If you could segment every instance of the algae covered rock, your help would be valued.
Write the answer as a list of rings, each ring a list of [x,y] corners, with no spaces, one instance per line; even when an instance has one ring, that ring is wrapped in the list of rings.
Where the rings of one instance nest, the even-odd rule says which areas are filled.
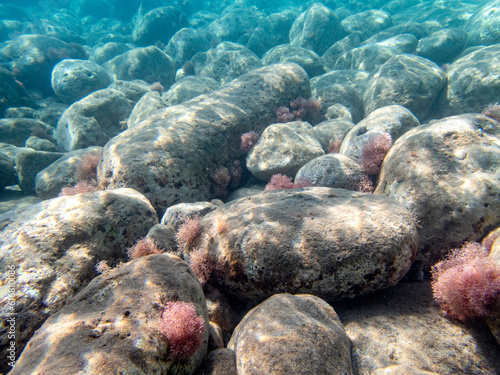
[[[17,211],[11,211],[3,215],[0,236],[0,264],[3,268],[14,267],[17,275],[16,284],[16,323],[20,328],[15,347],[18,352],[47,318],[56,312],[63,306],[96,275],[94,267],[100,260],[109,260],[111,265],[126,258],[126,249],[158,222],[156,212],[144,197],[133,189],[119,189],[60,197],[38,203]],[[0,313],[3,319],[9,316],[9,295],[4,291],[0,305]],[[2,350],[6,350],[9,343],[6,336],[1,341]],[[7,274],[2,274],[2,282],[6,281]]]
[[[223,165],[232,162],[240,156],[240,139],[242,134],[251,130],[261,131],[274,120],[276,109],[300,96],[309,98],[310,92],[308,77],[304,70],[296,64],[278,64],[261,68],[248,73],[221,89],[198,97],[179,105],[167,108],[150,117],[136,126],[123,132],[108,142],[104,148],[98,174],[99,180],[107,183],[111,186],[119,186],[125,183],[143,192],[157,209],[161,213],[170,205],[183,202],[205,201],[209,199],[211,182],[210,171],[214,172]]]
[[[206,232],[197,246],[207,251],[208,257],[213,260],[214,268],[209,283],[217,286],[225,293],[241,299],[257,303],[276,293],[310,293],[329,301],[336,299],[356,296],[393,285],[403,277],[412,263],[417,247],[417,234],[414,219],[405,208],[385,196],[360,193],[346,190],[321,187],[264,192],[230,202],[203,217],[202,222]],[[219,221],[223,221],[228,229],[215,235],[210,228]]]
[[[387,195],[404,206],[412,212],[418,222],[419,250],[416,259],[424,269],[428,269],[445,255],[449,249],[455,248],[464,241],[476,241],[500,224],[500,176],[498,172],[500,165],[500,129],[496,122],[482,115],[470,114],[441,119],[412,129],[401,136],[390,149],[384,160],[375,193]]]
[[[171,342],[162,335],[162,314],[165,304],[182,302],[194,305],[197,315],[203,319],[205,327],[208,327],[206,303],[201,287],[186,263],[176,256],[162,254],[139,258],[109,271],[96,278],[56,314],[48,319],[29,342],[11,373],[15,374],[40,373],[53,373],[72,375],[78,373],[99,373],[144,374],[159,373],[192,374],[206,354],[208,337],[208,329],[204,330],[201,344],[188,359],[179,359],[174,356],[171,349]],[[180,324],[174,328],[180,331],[190,329]],[[165,322],[171,326],[178,323],[173,320]]]

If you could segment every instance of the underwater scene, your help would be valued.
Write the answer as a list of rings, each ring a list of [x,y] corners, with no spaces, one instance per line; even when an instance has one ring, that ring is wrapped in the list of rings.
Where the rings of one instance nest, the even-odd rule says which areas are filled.
[[[322,1],[275,0],[0,0],[0,375],[166,375],[423,375],[500,374],[500,0],[328,0]]]

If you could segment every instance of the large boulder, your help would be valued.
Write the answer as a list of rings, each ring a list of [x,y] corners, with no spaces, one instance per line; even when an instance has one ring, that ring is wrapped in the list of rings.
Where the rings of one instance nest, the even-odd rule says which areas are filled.
[[[399,105],[391,105],[389,106],[380,108],[375,110],[354,126],[346,135],[343,140],[339,152],[359,160],[361,156],[363,148],[366,144],[376,137],[386,133],[390,135],[392,142],[409,130],[420,125],[418,120],[411,111],[404,107]]]
[[[333,67],[337,70],[344,69],[351,69],[362,70],[371,72],[374,71],[392,57],[401,54],[407,53],[409,54],[413,52],[417,46],[418,40],[413,34],[402,34],[381,41],[368,43],[367,40],[363,45],[349,50],[341,55],[335,62]]]
[[[365,90],[363,96],[363,101],[365,116],[379,108],[396,104],[408,108],[416,117],[420,119],[424,118],[431,108],[432,104],[446,82],[446,75],[442,69],[434,63],[429,60],[418,56],[407,54],[401,54],[392,57],[383,64],[379,68],[367,81]]]
[[[324,301],[317,297],[305,294],[300,295],[276,294],[248,312],[235,330],[228,345],[228,349],[233,349],[236,355],[237,371],[239,375],[264,375],[273,374],[277,375],[296,374],[353,374],[351,362],[350,343],[343,326],[333,308]]]
[[[163,254],[143,257],[113,269],[96,278],[57,313],[49,318],[29,342],[10,374],[47,373],[56,373],[62,375],[71,375],[79,373],[96,374],[100,373],[143,374],[161,373],[168,369],[177,368],[175,373],[192,374],[200,364],[207,351],[208,333],[207,307],[201,286],[187,264],[174,255]],[[177,359],[169,348],[171,344],[161,333],[165,323],[174,328],[181,339],[183,330],[188,331],[190,320],[172,317],[170,321],[163,322],[162,315],[164,305],[181,302],[194,305],[197,316],[202,317],[205,328],[199,348],[186,359]],[[190,337],[185,335],[186,344],[194,346],[195,342],[189,342]]]
[[[0,51],[0,59],[5,58],[5,62],[8,66],[16,79],[21,82],[27,88],[34,88],[40,90],[46,94],[52,94],[51,81],[51,73],[54,66],[60,61],[67,58],[84,59],[86,56],[84,49],[79,45],[73,43],[69,44],[59,39],[52,37],[43,35],[23,34],[13,39],[8,41]]]
[[[275,119],[275,112],[279,106],[285,105],[299,96],[310,97],[308,77],[304,70],[295,63],[269,66],[255,70],[241,77],[225,87],[210,94],[202,95],[182,104],[164,109],[136,126],[121,133],[106,144],[99,170],[99,180],[113,186],[127,185],[143,192],[157,209],[162,213],[170,205],[181,202],[209,201],[211,180],[210,174],[226,164],[231,163],[240,155],[240,139],[242,134],[251,130],[261,131]]]
[[[292,190],[268,191],[232,201],[203,217],[202,222],[205,233],[194,246],[207,252],[207,257],[213,260],[213,270],[209,283],[218,286],[223,292],[243,300],[258,303],[276,293],[309,293],[329,301],[347,297],[353,297],[388,287],[401,279],[410,267],[417,249],[417,239],[416,224],[409,211],[391,199],[383,196],[322,187],[312,187]],[[222,220],[227,230],[214,234],[212,225]]]
[[[247,48],[240,44],[226,41],[218,44],[216,47],[211,49],[206,52],[201,52],[195,55],[192,60],[195,67],[196,75],[212,78],[224,85],[244,74],[252,70],[262,66],[260,59],[252,52]]]
[[[458,247],[465,241],[477,241],[500,223],[500,176],[498,172],[500,165],[500,128],[498,123],[482,115],[470,114],[446,118],[417,127],[403,134],[390,149],[384,160],[375,193],[387,195],[406,207],[414,216],[418,223],[419,249],[416,259],[416,266],[428,271],[432,265],[444,257],[448,250]]]
[[[446,116],[472,112],[481,112],[483,108],[498,101],[500,96],[500,44],[496,44],[491,46],[478,49],[471,52],[453,62],[446,73],[448,80],[448,84],[441,94],[437,102],[439,113]]]
[[[260,57],[271,48],[278,45],[289,43],[289,31],[296,17],[296,13],[290,10],[285,11],[271,14],[262,20],[257,26],[250,36],[247,45],[249,49],[253,51],[256,55]]]
[[[0,238],[0,264],[3,269],[14,267],[17,273],[15,299],[16,325],[20,327],[16,341],[16,351],[19,353],[26,343],[47,318],[59,310],[81,289],[85,287],[96,274],[94,267],[100,260],[108,260],[111,266],[126,258],[126,251],[137,239],[146,235],[148,229],[158,222],[156,212],[144,197],[133,189],[120,189],[60,197],[38,203],[21,210],[8,212],[2,216],[2,226]],[[9,294],[3,293],[0,305],[0,314],[3,320],[10,316]],[[7,337],[2,334],[1,349],[5,352],[9,344]],[[1,363],[2,371],[5,371],[6,357],[4,356]]]
[[[321,101],[323,108],[327,108],[335,104],[339,103],[348,108],[352,115],[354,122],[360,121],[363,117],[363,94],[367,80],[369,76],[368,72],[356,70],[335,70],[311,79],[312,96]]]

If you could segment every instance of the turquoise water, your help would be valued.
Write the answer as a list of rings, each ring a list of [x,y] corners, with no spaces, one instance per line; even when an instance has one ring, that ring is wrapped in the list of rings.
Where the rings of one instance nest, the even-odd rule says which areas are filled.
[[[0,372],[13,374],[209,374],[213,366],[228,367],[217,374],[372,374],[499,374],[500,364],[498,310],[500,295],[500,0],[285,1],[117,0],[0,1],[0,251],[1,343]]]

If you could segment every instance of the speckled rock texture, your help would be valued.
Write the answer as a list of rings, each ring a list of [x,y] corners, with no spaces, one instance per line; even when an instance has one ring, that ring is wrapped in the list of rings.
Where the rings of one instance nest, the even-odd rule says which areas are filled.
[[[391,148],[384,161],[375,193],[387,195],[406,207],[418,221],[419,251],[416,259],[426,271],[445,255],[449,249],[459,247],[463,241],[477,241],[500,224],[500,176],[498,172],[500,165],[500,128],[498,123],[482,115],[466,114],[435,121],[415,128],[402,135]]]
[[[295,180],[307,180],[311,182],[312,186],[319,186],[345,189],[358,191],[359,190],[363,180],[366,176],[361,167],[359,161],[345,155],[337,153],[331,153],[318,157],[310,161],[300,168],[295,176]]]
[[[87,96],[71,105],[63,114],[59,120],[54,134],[58,144],[64,151],[71,151],[92,146],[103,146],[109,139],[118,134],[123,130],[120,122],[126,119],[132,110],[132,102],[128,100],[124,94],[117,90],[108,87],[107,89],[99,90]]]
[[[454,115],[463,113],[474,112],[481,112],[485,107],[498,101],[500,96],[500,44],[496,44],[491,46],[478,49],[471,52],[453,62],[446,73],[448,80],[448,86],[443,91],[438,99],[438,112],[444,116]]]
[[[404,53],[412,53],[417,46],[418,40],[413,34],[401,34],[390,38],[371,42],[365,41],[365,44],[347,51],[336,60],[334,67],[337,70],[344,69],[352,69],[372,72],[374,71],[392,57]]]
[[[311,79],[311,88],[313,97],[321,101],[323,109],[326,109],[332,105],[339,103],[348,108],[351,113],[354,122],[358,122],[362,119],[364,114],[363,107],[363,93],[369,73],[364,71],[354,70],[346,69],[348,70],[335,70]]]
[[[111,187],[124,184],[143,192],[160,214],[171,204],[209,200],[211,179],[209,174],[228,163],[232,163],[239,155],[240,138],[242,134],[251,130],[261,131],[275,119],[275,112],[278,107],[287,104],[299,96],[310,97],[308,77],[303,69],[295,64],[283,64],[264,67],[247,74],[218,91],[198,97],[182,104],[167,108],[133,128],[123,132],[108,142],[104,148],[102,161],[98,173],[100,182],[105,180]]]
[[[246,165],[249,171],[256,177],[267,182],[275,174],[283,174],[289,176],[294,176],[301,167],[312,159],[325,154],[319,142],[314,136],[313,128],[309,123],[300,121],[294,121],[281,124],[273,124],[267,127],[260,137],[258,141],[248,154],[246,160]]]
[[[10,70],[16,72],[15,78],[23,84],[27,88],[31,88],[40,90],[46,94],[52,94],[51,82],[51,72],[54,66],[60,61],[66,58],[85,59],[85,52],[81,46],[67,43],[57,38],[45,35],[29,34],[22,34],[6,42],[0,50],[0,61],[7,64]]]
[[[297,15],[295,11],[290,10],[286,10],[282,12],[271,14],[259,22],[249,37],[247,45],[249,49],[253,51],[258,57],[260,57],[271,48],[278,45],[289,43],[289,31]]]
[[[210,77],[206,77],[186,76],[170,87],[170,89],[163,94],[164,101],[170,106],[177,105],[203,94],[209,93],[220,88],[219,82]]]
[[[52,71],[51,80],[52,87],[59,99],[68,104],[71,104],[78,100],[95,91],[106,88],[112,81],[105,69],[93,62],[87,60],[65,59],[55,65]]]
[[[207,312],[204,295],[200,285],[187,264],[177,257],[165,254],[139,258],[107,272],[96,278],[56,314],[49,318],[28,343],[11,374],[52,373],[72,375],[79,373],[95,374],[100,373],[116,373],[131,375],[160,373],[179,374],[192,374],[201,362],[207,351],[208,329],[203,333],[203,342],[199,349],[186,360],[178,360],[169,351],[169,341],[160,334],[163,307],[166,303],[180,301],[195,304],[197,315],[204,317],[206,327],[208,327]]]
[[[57,152],[36,151],[29,148],[19,148],[19,150],[16,154],[15,159],[15,168],[17,176],[18,184],[22,191],[28,194],[34,194],[36,191],[35,185],[36,181],[36,177],[39,172],[49,166],[64,155],[63,153]]]
[[[310,78],[323,74],[326,72],[321,62],[320,56],[314,52],[305,48],[300,47],[289,44],[282,44],[272,48],[263,55],[261,59],[263,65],[267,65],[279,63],[286,63],[291,62],[296,63],[304,68],[304,69],[308,74]]]
[[[159,92],[155,91],[149,91],[143,95],[133,108],[132,111],[127,119],[127,128],[132,128],[158,110],[166,107],[167,104]]]
[[[465,48],[468,38],[468,34],[463,29],[457,28],[449,28],[435,31],[430,35],[419,40],[415,53],[432,61],[439,65],[452,62]]]
[[[371,36],[382,30],[392,26],[392,19],[391,14],[385,11],[381,10],[370,9],[363,12],[353,14],[343,19],[341,24],[347,34],[358,34],[362,39],[366,39]]]
[[[146,234],[149,228],[158,222],[156,213],[150,204],[141,194],[131,189],[117,189],[51,199],[19,210],[6,212],[0,216],[0,265],[3,269],[10,265],[15,266],[16,276],[16,300],[17,326],[21,328],[17,340],[17,347],[18,352],[47,318],[56,312],[63,306],[96,275],[94,267],[100,260],[107,260],[113,265],[126,258],[126,250],[135,241]],[[3,320],[8,314],[6,289],[2,289],[0,312]],[[1,347],[4,351],[8,342],[7,337],[2,335]],[[2,273],[2,285],[8,276]]]
[[[412,283],[402,282],[394,287],[372,296],[332,305],[344,326],[352,346],[352,361],[356,374],[397,375],[431,375],[417,370],[440,374],[475,374],[496,375],[500,366],[500,358],[498,354],[498,344],[494,339],[483,321],[470,321],[466,323],[451,320],[443,316],[438,305],[433,299],[430,281]],[[394,370],[386,371],[382,370],[392,366],[409,367],[413,369],[402,372]]]
[[[47,138],[51,138],[53,129],[49,124],[35,119],[27,118],[2,118],[0,121],[0,141],[6,143],[19,147],[25,146],[25,142],[32,134],[36,133]]]
[[[271,374],[276,375],[297,374],[342,374],[349,375],[353,374],[351,362],[350,343],[343,326],[333,308],[324,301],[312,295],[304,294],[293,295],[287,294],[276,294],[249,311],[236,328],[228,345],[228,349],[233,349],[236,355],[237,370],[239,375],[264,375]]]
[[[379,67],[377,71],[367,80],[366,87],[363,96],[363,103],[365,115],[369,114],[376,109],[387,106],[396,104],[406,107],[419,119],[423,119],[430,110],[433,103],[446,82],[446,76],[444,72],[441,68],[431,61],[422,57],[409,54],[400,54],[392,57]]]
[[[380,195],[365,194],[346,190],[320,187],[264,192],[233,201],[203,217],[204,234],[194,246],[206,250],[214,265],[209,283],[220,288],[221,291],[237,298],[257,303],[276,293],[309,293],[328,300],[359,295],[390,286],[402,278],[410,266],[417,248],[417,235],[415,223],[409,212],[391,199]],[[214,235],[213,222],[223,221],[228,229]]]

